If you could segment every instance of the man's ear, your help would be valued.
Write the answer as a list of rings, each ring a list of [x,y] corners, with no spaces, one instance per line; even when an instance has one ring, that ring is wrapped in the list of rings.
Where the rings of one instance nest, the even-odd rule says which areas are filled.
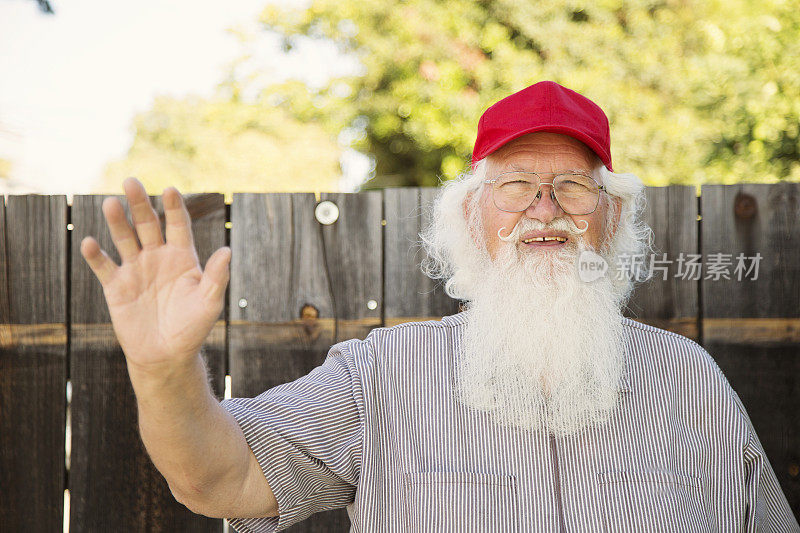
[[[464,220],[468,223],[469,221],[469,211],[467,206],[472,202],[474,191],[471,191],[466,194],[462,205]]]
[[[476,233],[476,230],[470,222],[471,214],[470,210],[473,206],[474,195],[481,194],[480,190],[477,191],[469,191],[465,196],[462,206],[464,221],[467,227],[469,233],[476,245],[479,246],[482,239],[480,235]]]

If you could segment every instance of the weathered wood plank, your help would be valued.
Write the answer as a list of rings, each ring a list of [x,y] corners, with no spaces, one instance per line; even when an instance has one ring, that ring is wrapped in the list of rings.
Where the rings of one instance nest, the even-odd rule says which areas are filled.
[[[417,320],[421,317],[437,318],[459,312],[459,302],[446,295],[441,282],[435,282],[422,273],[419,266],[425,255],[425,251],[420,245],[419,233],[429,224],[431,213],[432,203],[439,188],[393,188],[384,190],[385,216],[385,325],[389,326],[399,323]]]
[[[702,284],[703,314],[709,327],[705,335],[705,347],[715,359],[746,407],[763,446],[794,512],[800,514],[800,478],[797,474],[800,445],[800,390],[797,386],[797,377],[800,373],[800,344],[790,337],[786,343],[773,338],[762,343],[753,338],[742,339],[738,327],[745,319],[778,320],[785,323],[800,316],[800,184],[781,183],[777,184],[746,184],[731,186],[712,185],[702,187],[702,241],[704,262],[708,262],[711,254],[731,254],[730,279],[709,279],[705,269]],[[757,280],[752,274],[739,280],[734,271],[739,253],[748,258],[761,253]],[[737,319],[726,324],[722,319]]]
[[[703,330],[703,339],[706,344],[714,342],[741,344],[752,344],[761,346],[772,345],[776,346],[785,345],[800,345],[800,318],[704,318],[702,322]]]
[[[646,192],[647,202],[643,218],[653,231],[655,259],[669,261],[660,265],[666,267],[666,271],[655,272],[651,279],[638,285],[625,312],[626,316],[669,329],[674,325],[679,327],[678,333],[697,338],[698,300],[698,281],[677,276],[677,262],[681,254],[699,254],[697,215],[697,200],[694,186],[670,186],[666,187],[647,187]],[[648,265],[651,257],[646,257]]]
[[[60,531],[63,523],[63,507],[65,455],[66,354],[67,252],[67,205],[65,196],[8,196],[7,205],[0,201],[0,288],[0,322],[4,325],[0,353],[0,485],[0,528],[9,531]],[[30,345],[19,334],[20,327],[37,327],[51,342]]]
[[[357,194],[326,194],[322,198],[337,203],[340,212],[339,219],[331,226],[321,226],[314,217],[315,199],[312,194],[235,194],[231,208],[231,245],[233,253],[230,292],[231,325],[230,332],[230,369],[233,396],[252,397],[275,386],[301,377],[323,362],[330,346],[338,340],[365,336],[371,328],[380,325],[382,299],[381,292],[381,197],[379,192]],[[350,524],[343,509],[314,516],[288,531],[346,531]],[[374,310],[366,304],[374,299]]]
[[[235,194],[231,208],[231,243],[232,253],[230,291],[231,324],[230,331],[230,369],[233,396],[252,397],[274,386],[300,377],[319,365],[333,342],[333,323],[329,331],[319,330],[312,323],[310,332],[289,339],[282,324],[300,318],[301,310],[306,305],[314,307],[316,316],[333,320],[334,310],[325,273],[320,230],[312,224],[314,197],[309,194]],[[312,221],[302,220],[303,216],[294,212],[295,204],[311,211]]]
[[[338,325],[337,342],[352,338],[364,338],[372,328],[380,326],[384,303],[382,285],[383,281],[382,194],[378,191],[355,193],[327,193],[322,195],[322,200],[332,201],[338,205],[340,213],[338,221],[332,225],[322,226],[322,238],[325,248],[335,306],[336,318],[341,321]],[[363,322],[362,326],[350,327],[354,319]]]
[[[707,317],[772,318],[800,317],[798,302],[800,295],[800,185],[788,183],[772,184],[715,185],[702,187],[703,220],[702,225],[704,261],[712,253],[732,254],[731,279],[707,280],[703,282],[704,304],[711,313],[704,313]],[[760,253],[762,257],[759,266],[758,278],[739,281],[733,274],[737,256],[741,253],[748,258]]]
[[[222,531],[222,521],[196,515],[174,500],[163,477],[155,469],[145,451],[138,432],[135,400],[122,353],[116,338],[111,332],[110,319],[101,286],[79,252],[80,241],[87,235],[94,236],[106,252],[119,264],[119,257],[108,232],[101,208],[104,196],[75,196],[72,212],[74,227],[72,238],[72,276],[71,375],[73,387],[72,407],[72,450],[70,480],[71,502],[70,531]],[[213,251],[225,244],[225,208],[223,194],[187,195],[185,199],[190,213],[198,256],[202,267]],[[221,396],[224,385],[224,343],[218,327],[202,349],[211,372],[214,392]],[[163,232],[163,211],[159,198],[151,198],[161,218]],[[119,197],[123,204],[130,219],[129,211],[124,197]]]

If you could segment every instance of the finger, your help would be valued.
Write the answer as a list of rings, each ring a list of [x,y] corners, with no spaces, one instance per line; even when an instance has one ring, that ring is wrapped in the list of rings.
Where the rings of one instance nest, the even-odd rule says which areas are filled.
[[[166,239],[167,243],[176,246],[193,248],[194,244],[191,226],[191,218],[185,206],[181,195],[176,187],[167,187],[162,194],[162,203],[164,207],[166,220]]]
[[[160,223],[155,211],[152,206],[149,198],[143,185],[135,178],[127,178],[123,183],[123,187],[125,191],[138,237],[143,249],[147,249],[162,245],[164,244]]]
[[[226,246],[215,251],[208,260],[200,282],[201,289],[209,301],[216,302],[222,299],[230,277],[229,265],[232,253],[230,248]]]
[[[113,241],[123,263],[124,262],[134,261],[139,253],[140,249],[136,239],[136,236],[127,219],[121,202],[116,197],[107,197],[102,204],[102,209]]]
[[[114,262],[100,247],[94,238],[87,236],[80,242],[80,252],[100,282],[104,286],[111,279],[119,267]]]

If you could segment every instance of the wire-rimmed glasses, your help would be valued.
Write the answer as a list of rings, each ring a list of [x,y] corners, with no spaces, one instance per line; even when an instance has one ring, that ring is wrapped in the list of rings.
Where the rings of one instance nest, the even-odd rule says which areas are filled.
[[[552,186],[551,197],[561,208],[565,213],[573,215],[588,215],[595,211],[599,203],[600,191],[606,191],[605,187],[599,184],[590,176],[578,171],[550,172],[529,172],[514,171],[502,173],[493,179],[488,179],[483,182],[493,186],[492,193],[495,206],[500,210],[508,212],[521,212],[527,210],[541,195],[541,186],[546,185]],[[555,174],[552,182],[542,182],[540,174]]]

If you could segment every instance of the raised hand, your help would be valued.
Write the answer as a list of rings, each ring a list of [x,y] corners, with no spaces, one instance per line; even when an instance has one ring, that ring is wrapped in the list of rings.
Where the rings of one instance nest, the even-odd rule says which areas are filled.
[[[117,265],[92,237],[88,236],[81,241],[80,252],[102,285],[115,333],[130,365],[146,370],[157,371],[165,365],[185,362],[195,357],[223,309],[225,291],[229,278],[230,248],[223,247],[215,251],[207,261],[205,270],[201,269],[194,245],[190,216],[177,189],[171,186],[164,190],[162,200],[166,217],[166,244],[163,239],[159,221],[142,184],[136,178],[127,178],[123,184],[136,232],[127,222],[122,204],[114,197],[106,198],[101,206],[112,238],[121,258],[121,265]]]

